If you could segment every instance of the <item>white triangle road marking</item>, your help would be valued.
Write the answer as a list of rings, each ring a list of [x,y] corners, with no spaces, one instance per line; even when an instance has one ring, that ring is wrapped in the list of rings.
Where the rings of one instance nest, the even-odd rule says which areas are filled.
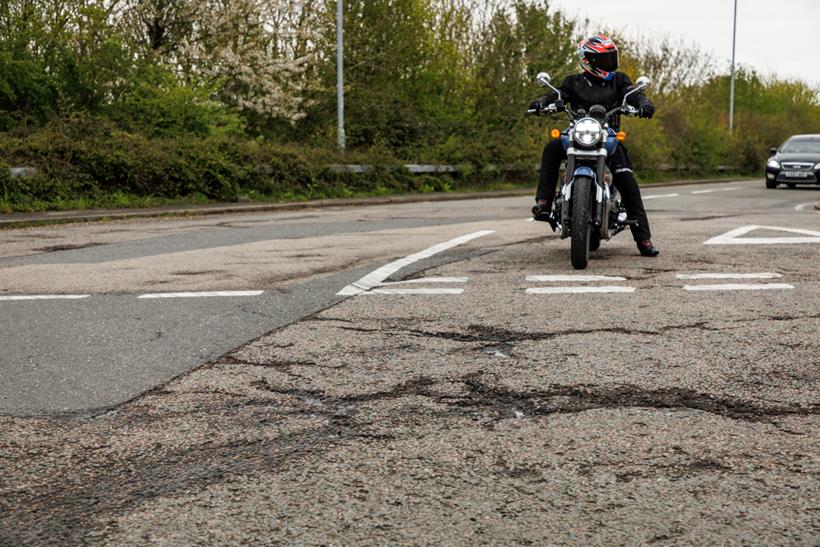
[[[802,229],[779,227],[756,225],[750,225],[738,228],[704,242],[704,245],[750,245],[754,244],[761,245],[796,244],[811,243],[820,243],[820,232]],[[740,237],[759,229],[784,232],[794,234],[799,234],[804,237]]]

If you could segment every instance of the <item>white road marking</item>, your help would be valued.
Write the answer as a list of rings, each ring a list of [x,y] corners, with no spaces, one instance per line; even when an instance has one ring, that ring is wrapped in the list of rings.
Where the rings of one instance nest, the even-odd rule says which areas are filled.
[[[494,233],[494,230],[484,230],[456,238],[446,242],[435,245],[422,251],[395,261],[388,264],[374,271],[339,291],[336,295],[345,296],[349,296],[362,294],[380,285],[390,276],[405,267],[409,265],[475,239]]]
[[[464,289],[437,288],[401,289],[383,289],[375,288],[361,293],[360,294],[366,295],[456,295],[463,294]]]
[[[427,277],[416,279],[406,280],[398,282],[385,282],[380,284],[379,286],[387,286],[403,284],[434,283],[468,283],[468,277]]]
[[[715,192],[724,192],[733,191],[738,189],[740,188],[733,187],[732,188],[710,189],[706,190],[692,191],[691,194],[707,194]]]
[[[689,285],[682,287],[688,291],[736,291],[751,290],[755,291],[764,290],[787,290],[796,288],[792,285],[788,284],[781,284],[771,283],[769,284],[730,284],[708,285]]]
[[[646,200],[664,198],[678,197],[681,194],[675,193],[671,194],[664,194],[658,195],[644,196],[643,198],[644,202]]]
[[[636,289],[634,287],[614,286],[575,286],[571,287],[546,287],[530,288],[526,289],[526,293],[531,294],[570,294],[615,293],[634,293]]]
[[[710,280],[733,279],[769,279],[782,278],[782,274],[763,272],[765,273],[712,273],[690,274],[678,274],[676,279],[685,280]]]
[[[807,207],[814,207],[815,203],[816,202],[808,202],[810,203],[806,203],[795,206],[793,210],[801,212]]]
[[[525,278],[529,282],[583,282],[606,281],[626,281],[626,277],[613,276],[591,275],[532,275]]]
[[[0,296],[0,301],[18,301],[41,300],[76,300],[88,298],[91,295],[14,295],[6,296]]]
[[[217,297],[243,297],[258,296],[264,293],[264,291],[212,291],[208,292],[176,292],[162,293],[146,294],[136,297],[139,299],[156,299],[179,298],[194,298]]]
[[[769,244],[773,245],[786,244],[813,243],[820,243],[820,232],[808,230],[778,227],[755,225],[751,225],[738,228],[704,242],[704,245],[731,245],[754,244]],[[745,238],[739,237],[758,229],[762,229],[792,233],[811,237],[783,237]]]

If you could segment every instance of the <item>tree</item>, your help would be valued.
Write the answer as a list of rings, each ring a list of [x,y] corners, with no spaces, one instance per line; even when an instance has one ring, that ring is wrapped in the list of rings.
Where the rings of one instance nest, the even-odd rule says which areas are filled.
[[[244,111],[247,115],[280,118],[292,122],[303,116],[306,105],[302,91],[305,86],[304,74],[314,54],[309,45],[314,32],[310,27],[310,13],[316,1],[297,2],[293,0],[132,0],[121,13],[121,23],[143,47],[144,51],[158,58],[188,83],[195,86],[215,87],[221,100]]]

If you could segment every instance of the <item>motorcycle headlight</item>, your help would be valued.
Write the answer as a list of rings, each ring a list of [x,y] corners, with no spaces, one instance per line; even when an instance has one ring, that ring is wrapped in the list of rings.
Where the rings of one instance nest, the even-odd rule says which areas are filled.
[[[603,138],[603,128],[600,122],[592,118],[584,118],[575,125],[573,132],[573,139],[579,144],[586,147],[594,146]]]
[[[781,167],[780,166],[779,162],[773,159],[770,159],[767,163],[768,167],[776,169],[778,169]]]

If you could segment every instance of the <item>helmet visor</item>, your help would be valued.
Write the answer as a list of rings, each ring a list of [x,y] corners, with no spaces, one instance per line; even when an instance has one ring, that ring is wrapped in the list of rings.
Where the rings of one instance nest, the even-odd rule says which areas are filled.
[[[592,67],[605,72],[615,72],[618,68],[618,51],[613,51],[602,53],[587,53],[587,59]]]

